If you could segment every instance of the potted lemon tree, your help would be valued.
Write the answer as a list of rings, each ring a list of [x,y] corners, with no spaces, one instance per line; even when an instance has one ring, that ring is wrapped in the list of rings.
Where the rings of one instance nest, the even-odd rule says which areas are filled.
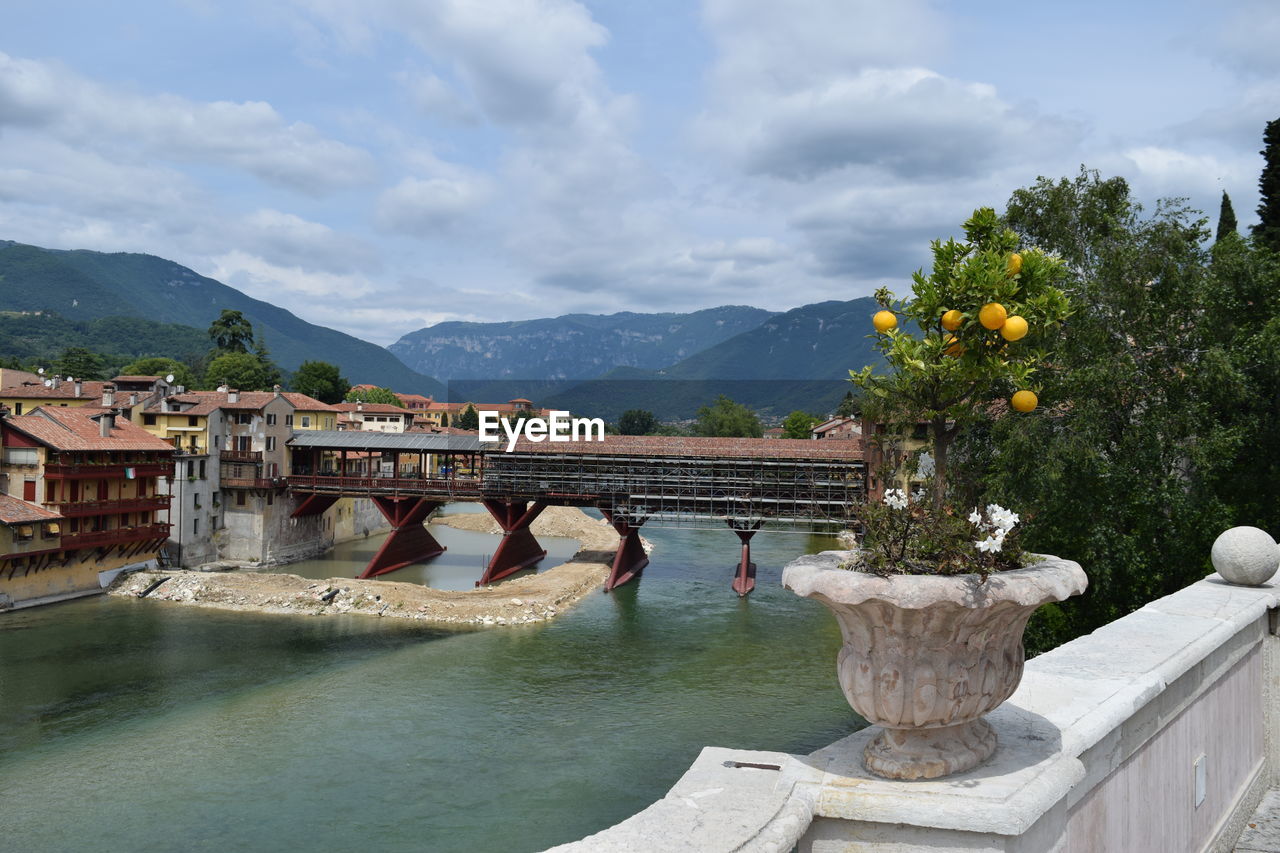
[[[1038,407],[1033,374],[1045,358],[1046,333],[1067,318],[1069,302],[1056,284],[1062,273],[1060,260],[1034,249],[1018,252],[1019,236],[1003,226],[993,209],[981,208],[964,224],[965,240],[934,241],[932,272],[914,274],[911,298],[897,301],[885,288],[876,293],[881,309],[872,319],[888,371],[851,371],[851,378],[880,409],[893,409],[910,422],[927,424],[933,468],[927,489],[892,488],[861,512],[865,533],[861,549],[805,556],[786,567],[782,584],[827,606],[835,614],[845,640],[836,662],[840,685],[854,710],[881,729],[868,743],[863,757],[868,771],[894,779],[935,778],[972,769],[994,754],[997,734],[982,717],[1012,695],[1022,676],[1024,660],[1022,637],[1029,616],[1039,605],[1083,592],[1088,581],[1078,564],[1051,556],[1025,554],[1018,545],[1018,514],[997,505],[957,508],[948,503],[949,450],[957,435],[987,407],[1007,399],[1012,416],[1025,416]]]

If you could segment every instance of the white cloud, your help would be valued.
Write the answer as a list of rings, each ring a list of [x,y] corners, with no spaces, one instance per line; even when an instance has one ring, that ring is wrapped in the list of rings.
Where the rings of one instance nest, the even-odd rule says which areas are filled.
[[[154,159],[219,166],[242,170],[268,182],[311,194],[367,183],[372,178],[373,164],[367,152],[322,136],[315,127],[301,122],[289,123],[266,102],[198,102],[170,94],[142,95],[103,86],[56,64],[18,58],[0,52],[0,132],[12,128],[38,129],[68,144],[111,153],[112,159]]]
[[[436,236],[452,227],[464,218],[475,213],[489,201],[491,192],[488,181],[480,177],[469,178],[459,177],[406,178],[382,193],[378,200],[376,216],[379,227],[385,230],[423,237]]]
[[[291,294],[306,297],[342,297],[348,299],[364,297],[374,292],[375,286],[361,274],[337,274],[272,263],[264,258],[236,249],[211,259],[212,269],[207,275],[231,285],[253,297],[278,304],[284,304]]]

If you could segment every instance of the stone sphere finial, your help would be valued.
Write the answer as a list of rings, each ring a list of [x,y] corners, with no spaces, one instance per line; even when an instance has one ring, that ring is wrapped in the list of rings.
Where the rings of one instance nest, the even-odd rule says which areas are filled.
[[[1256,527],[1242,526],[1224,531],[1215,541],[1211,550],[1211,559],[1214,569],[1227,581],[1236,585],[1259,586],[1270,580],[1280,566],[1280,547],[1268,533]]]

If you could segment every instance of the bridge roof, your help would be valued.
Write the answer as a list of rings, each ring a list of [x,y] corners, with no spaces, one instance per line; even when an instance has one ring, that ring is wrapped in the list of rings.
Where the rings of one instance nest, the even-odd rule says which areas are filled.
[[[290,447],[310,447],[339,450],[422,452],[446,453],[451,452],[477,452],[483,448],[476,436],[466,436],[423,433],[397,433],[353,430],[343,431],[302,430],[293,432],[293,437],[288,443]]]
[[[514,452],[583,455],[700,458],[810,459],[863,460],[863,443],[856,439],[834,441],[791,439],[631,436],[606,435],[603,441],[549,442],[532,442],[522,438],[517,442]],[[505,450],[505,440],[499,449]]]

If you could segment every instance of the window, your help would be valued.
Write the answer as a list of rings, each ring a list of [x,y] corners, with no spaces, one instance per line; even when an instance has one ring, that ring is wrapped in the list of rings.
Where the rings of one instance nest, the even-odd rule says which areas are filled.
[[[266,425],[271,426],[276,425],[276,415],[272,413],[268,413],[266,416]]]
[[[206,460],[201,460],[199,463],[199,478],[204,480],[207,476],[206,467]]]
[[[213,445],[214,449],[219,449],[220,441],[220,436],[214,433],[213,440]]]
[[[199,533],[199,525],[200,521],[199,518],[193,518],[192,523],[192,533],[198,535]]]
[[[210,530],[213,531],[218,529],[218,516],[210,516]]]
[[[192,497],[193,499],[193,508],[198,509],[201,507],[200,493],[193,493]]]
[[[310,428],[310,416],[306,415],[301,416],[301,428]]]
[[[285,426],[293,426],[294,421],[294,417],[291,413],[285,416]]]
[[[197,427],[199,424],[199,420],[198,416],[188,416],[188,425],[192,427]]]
[[[4,462],[8,464],[21,465],[38,465],[38,452],[36,448],[6,448],[4,451]]]
[[[266,439],[266,450],[270,452],[275,450],[275,436],[267,436]]]
[[[236,415],[236,424],[247,425],[252,423],[252,414],[248,412],[241,412]]]
[[[34,527],[31,525],[23,525],[15,528],[15,539],[19,541],[28,541],[32,539],[34,535]]]
[[[237,498],[236,501],[237,506],[244,506],[246,502],[246,496],[244,490],[237,490],[236,495]]]
[[[157,421],[156,415],[152,414],[144,414],[143,419],[144,425],[148,426],[152,426],[156,425]]]
[[[46,538],[55,538],[59,536],[61,532],[59,522],[49,522],[43,526],[42,535]]]
[[[23,412],[23,404],[20,402],[16,402],[14,411],[15,415],[21,415]]]
[[[194,462],[189,460],[186,466],[186,474],[189,479],[195,476]]]
[[[266,497],[266,501],[267,505],[273,505],[273,490],[267,490]]]

